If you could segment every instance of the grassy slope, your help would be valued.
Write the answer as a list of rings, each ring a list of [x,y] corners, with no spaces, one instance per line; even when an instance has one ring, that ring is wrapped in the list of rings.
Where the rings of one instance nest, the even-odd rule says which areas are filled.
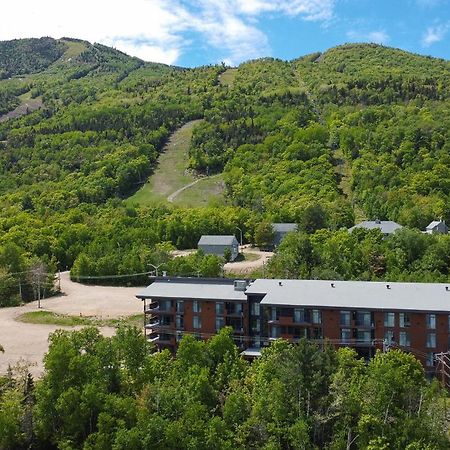
[[[146,184],[125,202],[130,205],[137,204],[143,206],[167,202],[167,197],[174,192],[186,185],[195,181],[195,177],[187,171],[189,159],[188,152],[193,129],[199,121],[191,121],[186,124],[174,132],[166,146],[165,151],[160,155],[157,168]],[[206,205],[215,198],[221,203],[223,202],[221,184],[218,178],[200,180],[197,184],[186,190],[174,199],[174,204],[193,207]]]

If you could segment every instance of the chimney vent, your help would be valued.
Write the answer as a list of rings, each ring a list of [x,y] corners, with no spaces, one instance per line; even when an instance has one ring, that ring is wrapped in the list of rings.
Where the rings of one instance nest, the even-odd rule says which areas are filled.
[[[333,283],[331,283],[331,287],[334,288],[335,286],[335,284]]]
[[[283,285],[281,281],[279,281],[278,284],[280,286],[282,286]]]
[[[387,289],[391,289],[390,285],[388,283],[386,286]]]
[[[446,291],[450,291],[450,290],[449,286],[446,286]]]

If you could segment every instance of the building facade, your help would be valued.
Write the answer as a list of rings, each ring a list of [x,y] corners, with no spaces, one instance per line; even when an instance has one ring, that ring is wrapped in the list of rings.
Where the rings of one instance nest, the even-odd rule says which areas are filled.
[[[436,283],[392,283],[345,281],[299,280],[283,280],[261,279],[252,281],[216,279],[158,278],[137,297],[143,300],[146,322],[146,335],[160,349],[167,348],[174,352],[183,334],[189,333],[203,339],[209,338],[221,328],[227,326],[233,327],[235,341],[245,355],[254,356],[273,339],[282,338],[295,342],[303,338],[315,341],[321,345],[327,342],[337,347],[345,346],[354,347],[362,357],[370,358],[377,349],[398,348],[413,353],[430,373],[434,371],[435,355],[450,350],[450,285]]]
[[[230,261],[234,261],[239,254],[239,243],[234,235],[202,235],[198,243],[198,249],[202,251],[206,255],[210,254],[222,257],[225,255],[226,250],[229,250],[231,256]]]
[[[274,237],[273,244],[274,248],[277,248],[288,233],[295,232],[298,230],[298,225],[295,223],[273,223],[272,225],[274,233]]]
[[[425,233],[430,234],[448,234],[449,230],[448,226],[446,225],[445,221],[432,221],[426,228]]]
[[[375,229],[379,229],[385,238],[389,237],[391,235],[396,231],[404,227],[393,221],[387,221],[376,220],[372,221],[364,221],[355,225],[347,231],[351,232],[355,229],[359,228],[363,228],[369,230]]]

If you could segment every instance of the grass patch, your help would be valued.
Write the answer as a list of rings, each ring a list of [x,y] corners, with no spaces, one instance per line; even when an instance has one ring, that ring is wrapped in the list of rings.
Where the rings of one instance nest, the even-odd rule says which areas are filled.
[[[174,132],[166,146],[164,152],[159,156],[158,165],[146,184],[132,196],[125,200],[125,204],[132,205],[137,204],[141,206],[152,205],[160,203],[166,203],[168,196],[179,189],[195,180],[194,176],[186,171],[189,159],[188,152],[194,126],[199,122],[194,120]]]
[[[219,80],[220,85],[225,86],[232,86],[238,71],[238,69],[233,68],[229,68],[231,69],[228,69],[220,75]]]
[[[61,41],[68,46],[67,50],[64,53],[60,59],[61,60],[66,60],[72,58],[74,58],[78,56],[87,49],[87,47],[85,43],[77,41],[71,41],[62,39]]]
[[[95,317],[73,316],[55,313],[50,311],[32,311],[20,315],[16,320],[24,323],[50,325],[65,326],[71,327],[78,326],[92,326],[101,327],[105,326],[112,327],[117,327],[121,324],[124,324],[141,328],[143,325],[143,315],[139,314],[116,319],[100,319]]]
[[[173,203],[180,206],[187,207],[219,206],[226,205],[226,200],[224,194],[224,184],[222,175],[219,175],[201,179],[198,183],[182,192],[175,198]]]

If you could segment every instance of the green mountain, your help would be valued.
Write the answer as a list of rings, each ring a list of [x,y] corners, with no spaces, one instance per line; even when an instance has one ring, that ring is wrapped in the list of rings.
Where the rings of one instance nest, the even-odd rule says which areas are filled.
[[[193,248],[201,234],[235,233],[238,226],[250,241],[259,223],[266,221],[294,221],[310,234],[323,227],[333,231],[350,226],[362,218],[395,220],[408,227],[422,229],[434,218],[450,219],[450,165],[449,62],[380,46],[363,44],[345,45],[290,61],[267,58],[247,62],[236,68],[213,66],[186,69],[145,62],[104,46],[66,38],[60,40],[44,39],[0,43],[0,72],[9,76],[0,82],[0,266],[12,267],[10,255],[15,252],[27,261],[36,256],[60,268],[73,267],[77,275],[106,275],[144,272],[160,253],[162,241],[183,248]],[[170,163],[161,166],[172,180],[174,169],[189,177],[219,175],[224,182],[227,207],[214,201],[213,181],[196,184],[196,196],[211,199],[209,207],[187,208],[145,198],[154,183],[142,187],[158,165],[158,157],[172,134],[184,124],[197,119],[184,163],[172,169]],[[448,277],[450,262],[445,258],[440,266],[419,266],[433,279]],[[383,273],[395,278],[414,270],[386,254],[393,267]],[[185,273],[208,272],[207,264],[197,260],[175,270]],[[165,183],[164,173],[158,172],[158,183]],[[378,277],[377,272],[363,276]]]

